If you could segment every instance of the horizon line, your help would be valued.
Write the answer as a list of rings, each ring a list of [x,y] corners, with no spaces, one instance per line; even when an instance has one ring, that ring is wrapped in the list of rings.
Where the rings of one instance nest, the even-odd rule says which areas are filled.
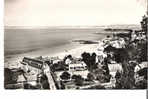
[[[8,25],[4,25],[4,27],[95,27],[108,26],[121,25],[141,25],[139,24],[111,24],[107,25],[61,25],[57,26],[59,25],[55,26],[57,25],[49,26],[22,26]]]

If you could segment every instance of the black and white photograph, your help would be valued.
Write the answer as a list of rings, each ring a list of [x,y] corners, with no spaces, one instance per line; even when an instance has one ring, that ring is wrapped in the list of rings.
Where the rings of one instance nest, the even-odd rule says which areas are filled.
[[[27,90],[128,90],[147,90],[148,81],[147,77],[148,73],[147,48],[148,40],[147,38],[148,34],[147,30],[148,26],[148,0],[4,0],[4,76],[4,90],[16,90],[20,89]]]

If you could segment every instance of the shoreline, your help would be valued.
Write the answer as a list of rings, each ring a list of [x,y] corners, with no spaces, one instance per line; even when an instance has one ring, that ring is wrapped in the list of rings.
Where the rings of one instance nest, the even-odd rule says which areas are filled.
[[[68,54],[70,54],[74,57],[76,57],[80,58],[82,53],[85,52],[92,52],[97,51],[95,50],[99,48],[99,42],[103,40],[108,34],[104,34],[103,36],[96,37],[93,39],[89,39],[79,38],[68,41],[69,43],[63,45],[52,47],[46,48],[42,48],[44,49],[29,52],[20,54],[9,55],[5,55],[4,58],[4,68],[18,68],[20,64],[20,60],[21,62],[24,57],[30,57],[32,58],[41,56],[46,57],[57,57],[57,56],[62,59]],[[75,42],[75,40],[80,40],[80,42]],[[81,43],[81,41],[87,42],[87,43]],[[94,42],[92,43],[88,43],[91,42]],[[90,41],[88,42],[86,41]]]
[[[32,58],[41,56],[44,57],[60,57],[58,58],[63,59],[65,56],[70,54],[75,57],[81,57],[81,54],[84,52],[92,52],[96,49],[97,49],[98,44],[74,44],[68,45],[69,44],[65,45],[66,48],[63,47],[59,50],[52,53],[53,52],[48,52],[48,48],[43,50],[35,51],[27,53],[16,55],[10,55],[11,58],[6,58],[6,57],[5,55],[4,68],[10,68],[10,69],[14,68],[18,68],[20,63],[18,62],[22,61],[23,57],[27,56]],[[66,47],[69,46],[71,47]],[[8,55],[7,57],[9,57]],[[75,46],[72,46],[73,45]]]

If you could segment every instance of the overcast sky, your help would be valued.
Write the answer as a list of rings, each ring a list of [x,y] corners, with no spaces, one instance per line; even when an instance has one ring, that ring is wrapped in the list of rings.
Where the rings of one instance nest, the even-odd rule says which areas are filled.
[[[97,25],[101,25],[120,24],[139,24],[140,20],[141,20],[141,16],[145,14],[145,8],[136,0],[5,0],[5,13],[4,20],[5,26],[78,26],[91,25],[89,26]]]

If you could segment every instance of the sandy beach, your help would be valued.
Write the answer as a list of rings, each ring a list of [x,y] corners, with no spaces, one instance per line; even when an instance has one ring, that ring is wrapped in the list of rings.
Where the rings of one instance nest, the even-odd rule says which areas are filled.
[[[85,44],[83,45],[79,45],[78,47],[70,48],[69,48],[65,50],[61,50],[61,52],[53,53],[48,53],[48,49],[41,51],[32,52],[18,55],[16,56],[11,57],[13,58],[6,59],[4,64],[5,68],[18,68],[19,66],[21,60],[22,62],[23,57],[32,57],[32,58],[41,56],[44,57],[60,57],[58,58],[63,59],[65,56],[70,54],[74,57],[80,58],[82,53],[84,52],[88,52],[92,53],[95,52],[98,47],[98,44]]]

